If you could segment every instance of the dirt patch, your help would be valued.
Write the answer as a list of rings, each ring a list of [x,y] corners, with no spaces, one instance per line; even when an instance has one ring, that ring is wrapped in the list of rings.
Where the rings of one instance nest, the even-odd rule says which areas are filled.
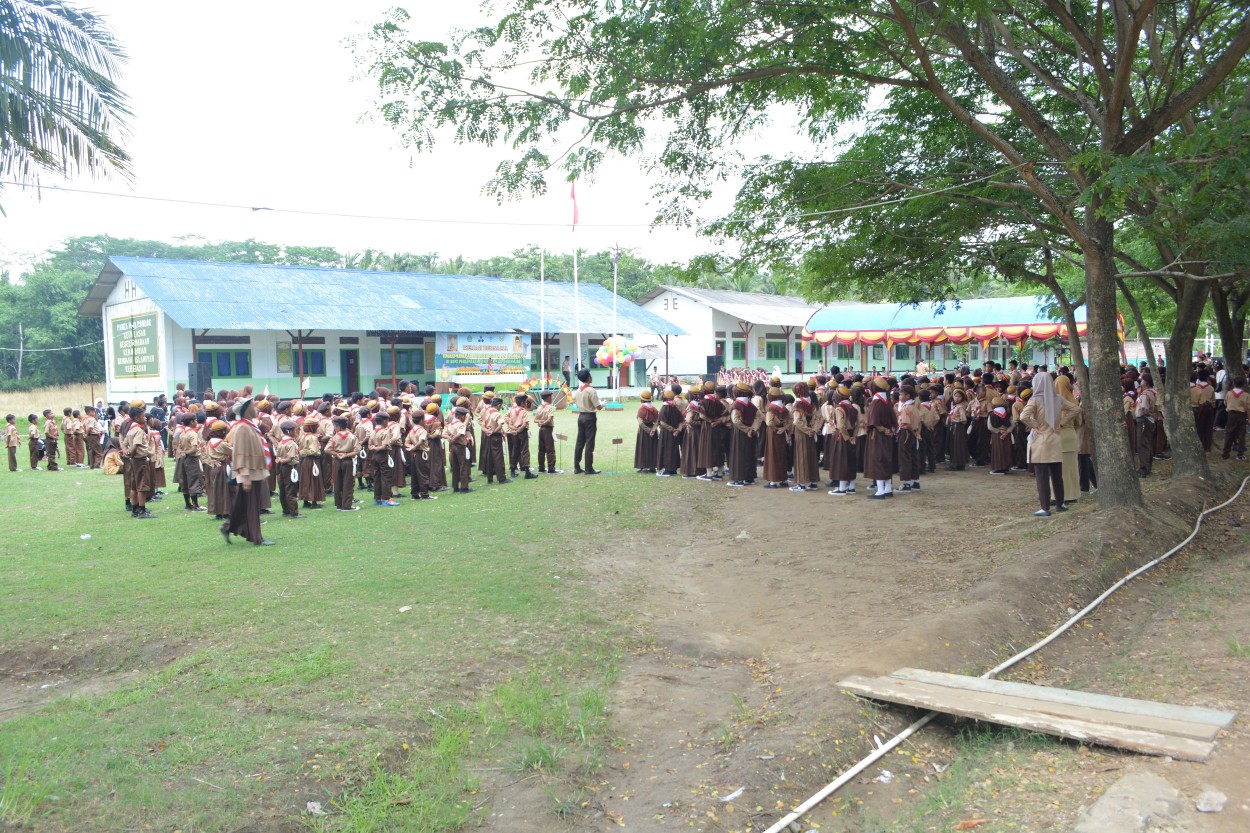
[[[884,739],[912,719],[904,710],[881,711],[840,692],[835,683],[847,673],[885,673],[903,665],[980,673],[1039,637],[1121,575],[1184,537],[1193,518],[1220,490],[1199,480],[1174,484],[1159,477],[1147,482],[1150,512],[1104,512],[1089,502],[1049,519],[1032,519],[1033,479],[968,472],[927,477],[922,493],[871,504],[863,497],[709,488],[697,497],[683,530],[617,542],[594,569],[606,591],[636,599],[655,647],[628,661],[612,697],[612,726],[618,740],[603,769],[589,785],[572,829],[763,829],[872,748],[874,734]],[[917,780],[867,785],[841,805],[852,816],[868,802],[876,820],[887,821],[922,784],[924,767],[951,761],[949,752],[911,748]],[[552,796],[529,783],[522,789],[502,789],[492,802],[491,829],[550,830]]]
[[[163,641],[137,642],[117,637],[83,640],[66,633],[60,640],[17,647],[11,646],[0,652],[0,723],[56,701],[73,697],[95,697],[112,692],[194,651],[196,647],[186,644],[171,644]]]

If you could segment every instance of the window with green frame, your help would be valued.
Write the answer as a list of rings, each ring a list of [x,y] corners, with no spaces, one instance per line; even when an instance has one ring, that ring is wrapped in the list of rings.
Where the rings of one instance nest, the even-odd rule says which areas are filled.
[[[303,359],[302,366],[300,361],[300,351],[294,351],[292,369],[294,375],[299,376],[302,367],[302,375],[306,377],[326,376],[326,351],[322,349],[306,349],[302,351]]]
[[[381,350],[381,366],[383,375],[389,375],[393,372],[399,376],[424,372],[424,363],[425,353],[424,348],[396,348],[394,353],[395,369],[391,368],[392,355],[389,347],[383,346]]]
[[[843,344],[839,343],[837,346],[836,358],[840,361],[847,361],[855,359],[855,344]]]
[[[808,356],[811,361],[822,361],[824,357],[824,349],[820,344],[813,340],[809,344]]]
[[[911,349],[909,345],[901,343],[894,345],[894,359],[898,361],[906,361],[910,360],[911,354]]]
[[[884,360],[884,344],[873,344],[871,350],[871,360],[875,362]]]
[[[768,360],[786,360],[788,357],[787,342],[769,341],[766,344],[765,358]]]
[[[196,350],[196,359],[197,363],[208,363],[211,367],[211,373],[214,378],[246,378],[251,376],[251,350]]]
[[[732,343],[732,359],[735,360],[741,361],[746,359],[746,342],[743,340],[734,340]]]

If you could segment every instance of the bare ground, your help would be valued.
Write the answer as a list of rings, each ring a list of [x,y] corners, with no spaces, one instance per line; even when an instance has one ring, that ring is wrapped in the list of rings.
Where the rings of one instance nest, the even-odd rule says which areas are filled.
[[[1104,512],[1088,501],[1065,515],[1034,520],[1032,478],[973,471],[927,477],[922,493],[870,504],[865,498],[727,489],[708,484],[682,528],[612,543],[595,569],[606,592],[635,599],[649,647],[630,659],[612,695],[612,725],[618,740],[601,774],[574,795],[557,795],[540,779],[483,786],[494,792],[487,828],[498,830],[762,830],[869,751],[873,734],[885,739],[916,717],[906,710],[882,710],[839,692],[837,681],[849,673],[886,673],[904,665],[978,674],[1046,633],[1114,580],[1183,538],[1201,507],[1220,501],[1227,490],[1201,481],[1170,483],[1164,470],[1146,484],[1150,513]],[[940,727],[900,752],[893,786],[872,781],[881,766],[819,810],[802,829],[884,830],[911,811],[955,754],[951,730]],[[1065,830],[1112,776],[1138,758],[1057,743],[1031,754],[1054,795],[1026,822],[978,829]],[[1120,678],[1103,679],[1098,673],[1118,661],[1098,634],[1082,666],[1046,676],[1050,683],[1136,696]],[[1239,728],[1223,744],[1218,762],[1192,776],[1224,784],[1244,799],[1245,739]],[[1237,683],[1216,691],[1200,673],[1188,689],[1165,692],[1157,699],[1212,706],[1245,705],[1243,659]],[[1130,629],[1118,637],[1131,645],[1158,635]],[[1162,603],[1140,584],[1131,593],[1149,607]],[[1008,752],[1008,769],[1025,771],[1024,753]],[[1176,646],[1172,653],[1191,658],[1193,646]],[[1024,672],[1047,668],[1045,655]]]

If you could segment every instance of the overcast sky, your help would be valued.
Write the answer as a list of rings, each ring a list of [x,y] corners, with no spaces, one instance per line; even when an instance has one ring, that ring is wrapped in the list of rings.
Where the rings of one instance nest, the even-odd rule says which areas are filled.
[[[281,244],[330,245],[344,252],[372,249],[485,257],[533,243],[555,251],[608,248],[616,243],[654,261],[685,259],[710,247],[691,230],[646,228],[654,213],[649,184],[632,161],[613,161],[594,182],[578,183],[579,226],[575,235],[568,228],[573,213],[567,185],[555,182],[546,196],[502,205],[481,193],[503,151],[441,142],[432,153],[416,155],[402,148],[398,136],[384,124],[367,120],[373,89],[357,72],[346,38],[363,32],[395,3],[378,0],[295,2],[288,0],[221,0],[207,5],[150,0],[96,0],[88,5],[105,15],[130,56],[120,81],[135,110],[126,146],[134,159],[134,180],[81,178],[68,185],[91,191],[263,207],[464,221],[439,223],[312,217],[279,212],[215,208],[46,190],[37,195],[8,185],[0,198],[8,217],[0,218],[0,261],[19,267],[68,237],[97,234],[164,240],[195,234],[213,241],[251,238]],[[443,39],[450,27],[472,25],[478,14],[476,3],[414,1],[406,4],[425,39]],[[727,206],[724,199],[703,210],[704,215]]]

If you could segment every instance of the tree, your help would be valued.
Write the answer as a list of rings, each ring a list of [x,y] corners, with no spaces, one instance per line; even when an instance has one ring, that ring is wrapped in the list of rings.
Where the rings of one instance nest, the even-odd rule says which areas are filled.
[[[593,169],[607,151],[641,156],[648,148],[648,128],[657,123],[665,134],[652,164],[666,173],[677,201],[706,193],[706,183],[724,169],[725,151],[780,104],[799,108],[813,137],[828,141],[847,120],[863,117],[873,88],[918,90],[939,104],[999,158],[1044,209],[1047,219],[1081,255],[1089,322],[1091,412],[1099,446],[1100,503],[1107,506],[1140,506],[1141,497],[1127,445],[1112,440],[1120,430],[1116,225],[1124,217],[1104,177],[1118,162],[1146,153],[1224,83],[1250,47],[1250,18],[1237,0],[1195,0],[1186,4],[1161,4],[1154,0],[986,0],[976,3],[834,0],[822,3],[751,0],[672,0],[663,4],[627,0],[604,7],[598,0],[514,0],[494,25],[464,33],[451,45],[414,40],[405,33],[406,14],[398,10],[372,30],[366,60],[381,89],[380,112],[414,148],[430,147],[440,127],[452,126],[459,141],[511,144],[520,154],[498,166],[495,190],[540,189],[557,161],[571,178]],[[554,156],[572,137],[574,149]]]
[[[33,183],[42,171],[66,176],[77,173],[99,174],[109,171],[128,172],[130,159],[117,140],[129,111],[126,99],[113,80],[124,53],[100,17],[57,0],[0,0],[0,177]]]

